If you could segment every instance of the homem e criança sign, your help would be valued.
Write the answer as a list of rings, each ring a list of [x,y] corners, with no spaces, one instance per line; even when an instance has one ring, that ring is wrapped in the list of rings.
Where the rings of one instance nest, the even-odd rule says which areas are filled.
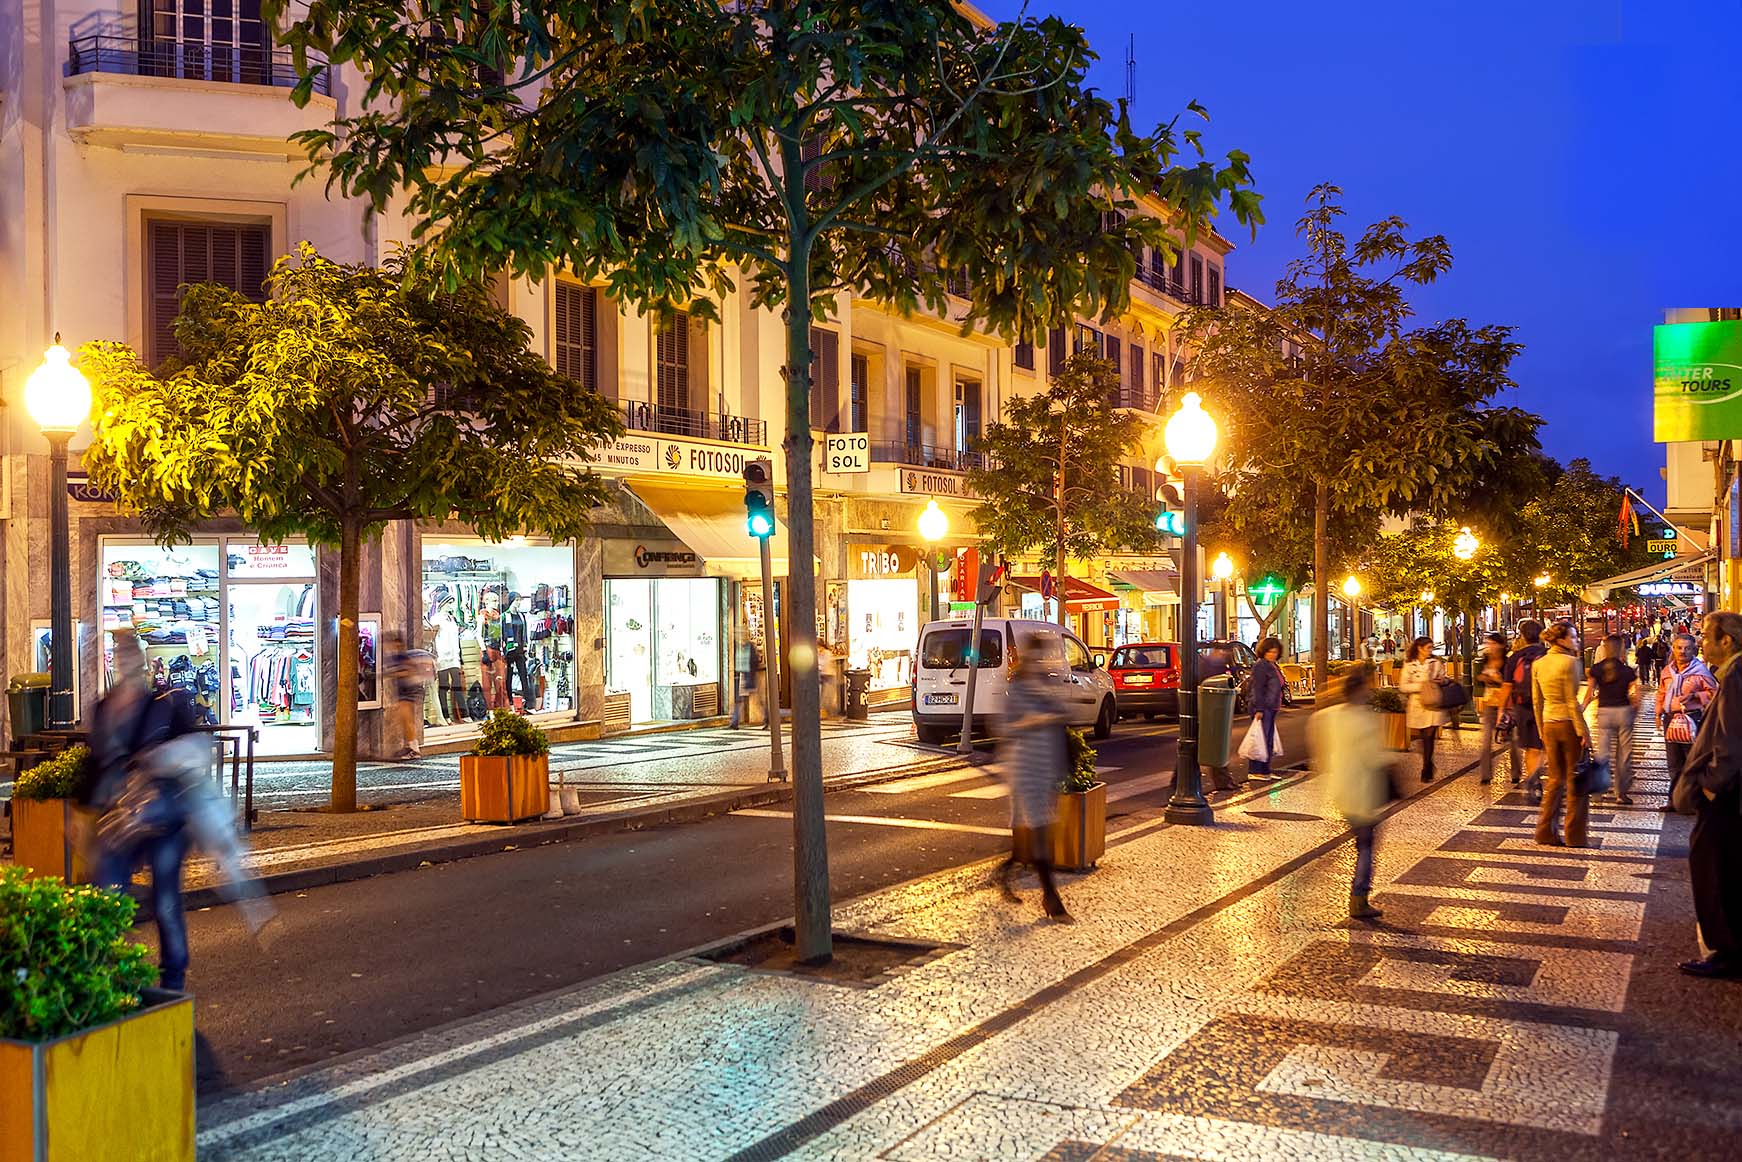
[[[1654,328],[1654,438],[1657,442],[1693,441],[1742,438],[1742,321],[1724,321],[1660,325]]]

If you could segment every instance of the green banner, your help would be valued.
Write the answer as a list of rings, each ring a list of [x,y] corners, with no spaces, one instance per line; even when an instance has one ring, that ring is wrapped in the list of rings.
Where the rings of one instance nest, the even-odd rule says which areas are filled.
[[[1654,439],[1658,442],[1694,441],[1742,438],[1742,321],[1727,321],[1662,325],[1654,328]]]

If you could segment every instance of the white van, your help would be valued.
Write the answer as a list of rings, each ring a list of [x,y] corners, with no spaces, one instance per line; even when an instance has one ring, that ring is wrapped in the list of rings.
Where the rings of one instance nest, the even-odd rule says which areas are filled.
[[[1052,663],[1048,675],[1057,681],[1060,704],[1071,726],[1090,728],[1098,740],[1107,737],[1118,717],[1113,680],[1105,669],[1105,659],[1092,653],[1075,635],[1050,622],[1008,618],[987,618],[983,620],[974,712],[976,722],[994,726],[1003,717],[1016,650],[1011,646],[1032,635],[1041,638]],[[913,715],[919,739],[933,745],[960,731],[973,633],[971,618],[928,622],[921,628],[914,672]]]

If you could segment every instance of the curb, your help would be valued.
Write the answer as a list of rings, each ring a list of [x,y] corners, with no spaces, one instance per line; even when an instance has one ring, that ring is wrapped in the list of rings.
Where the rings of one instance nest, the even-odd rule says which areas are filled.
[[[592,836],[642,828],[690,823],[742,809],[784,802],[793,798],[792,783],[775,783],[766,787],[742,788],[696,796],[675,803],[623,810],[564,822],[534,823],[505,827],[499,835],[483,836],[421,848],[413,847],[331,864],[262,875],[258,881],[267,896],[293,892],[517,849],[567,842]],[[884,769],[825,780],[824,793],[964,766],[978,766],[990,761],[989,756],[947,754]],[[192,910],[222,905],[229,902],[215,886],[203,886],[184,893],[185,908]],[[134,884],[130,892],[141,901],[141,919],[149,912],[149,889]]]

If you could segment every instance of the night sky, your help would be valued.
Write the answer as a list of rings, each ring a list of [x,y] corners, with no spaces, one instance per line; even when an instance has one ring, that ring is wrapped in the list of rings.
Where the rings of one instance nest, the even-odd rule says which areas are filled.
[[[1220,225],[1240,247],[1229,259],[1228,283],[1268,301],[1283,264],[1298,252],[1291,227],[1312,184],[1330,180],[1343,187],[1350,235],[1387,213],[1403,217],[1414,235],[1441,232],[1453,248],[1452,272],[1415,298],[1419,321],[1451,317],[1512,325],[1526,350],[1515,366],[1516,403],[1546,417],[1543,444],[1562,461],[1581,455],[1661,498],[1662,450],[1651,442],[1651,329],[1669,306],[1742,305],[1742,0],[1481,0],[1300,4],[1272,0],[1203,4],[1036,0],[1030,12],[1053,11],[1084,26],[1100,56],[1094,81],[1110,95],[1123,94],[1126,39],[1135,33],[1139,120],[1165,119],[1194,97],[1210,110],[1206,141],[1213,155],[1238,147],[1249,152],[1268,221],[1254,242],[1229,219]],[[1007,19],[1020,9],[1012,0],[987,0],[985,11]]]

